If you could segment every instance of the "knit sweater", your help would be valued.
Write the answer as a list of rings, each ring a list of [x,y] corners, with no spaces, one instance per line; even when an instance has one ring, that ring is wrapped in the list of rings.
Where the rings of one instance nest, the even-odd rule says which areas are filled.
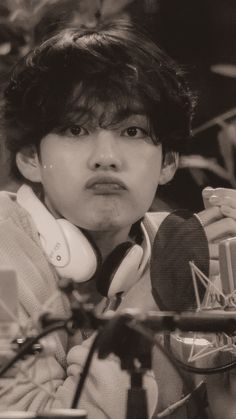
[[[29,214],[17,204],[15,194],[0,192],[0,266],[8,266],[17,273],[19,304],[19,326],[22,334],[38,333],[38,317],[46,310],[51,310],[54,316],[65,317],[70,314],[70,306],[67,296],[57,288],[59,279],[54,267],[48,261],[41,246],[36,228]],[[73,344],[69,340],[65,332],[55,332],[46,339],[48,343],[46,353],[29,356],[23,360],[18,362],[9,376],[0,380],[0,410],[27,410],[40,411],[53,408],[70,407],[79,378],[82,369],[93,337],[84,341],[74,339]],[[87,410],[89,419],[103,419],[107,418],[118,419],[125,418],[127,390],[129,386],[129,377],[127,372],[120,369],[120,364],[114,354],[103,361],[94,356],[79,407]],[[167,364],[162,354],[156,351],[154,355],[154,364],[155,375],[151,372],[146,373],[144,381],[146,387],[150,418],[153,414],[157,403],[157,380],[159,385],[159,397],[158,410],[163,409],[181,397],[182,385],[171,365]],[[156,304],[152,296],[148,261],[142,277],[127,293],[123,299],[119,309],[137,307],[144,311],[156,309]],[[151,213],[146,215],[144,225],[151,241],[152,241],[161,222],[166,214]],[[104,307],[107,303],[104,298],[99,304]],[[168,380],[168,392],[165,386]]]

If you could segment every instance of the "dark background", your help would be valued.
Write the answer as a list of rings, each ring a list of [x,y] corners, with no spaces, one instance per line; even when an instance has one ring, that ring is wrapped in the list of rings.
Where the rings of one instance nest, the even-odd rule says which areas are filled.
[[[144,25],[158,43],[174,58],[183,66],[192,90],[197,96],[197,106],[192,128],[197,127],[210,119],[219,115],[236,106],[236,78],[223,76],[211,71],[211,66],[219,63],[236,65],[236,0],[162,0],[158,2],[150,2],[155,4],[150,14],[146,16]],[[229,182],[204,169],[200,175],[196,170],[181,169],[171,183],[161,191],[162,198],[173,207],[186,207],[194,211],[202,209],[201,189],[208,185],[213,186],[232,187]],[[193,138],[191,142],[191,153],[203,155],[208,158],[215,158],[220,165],[224,164],[218,144],[217,137],[220,127],[214,126]],[[138,22],[142,22],[137,16]]]

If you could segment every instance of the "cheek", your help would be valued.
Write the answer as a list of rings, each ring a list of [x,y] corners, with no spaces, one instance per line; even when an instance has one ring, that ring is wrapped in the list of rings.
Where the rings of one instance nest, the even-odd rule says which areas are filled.
[[[57,148],[52,141],[50,142],[48,141],[41,150],[41,170],[42,182],[45,187],[51,187],[64,189],[64,193],[66,193],[68,188],[73,185],[73,179],[78,178],[78,174],[80,163],[79,163],[75,153],[69,153],[66,147],[61,147],[57,142]]]
[[[162,165],[162,154],[159,148],[153,147],[152,148],[148,153],[144,153],[142,157],[142,161],[139,161],[139,165],[137,162],[137,170],[139,171],[139,175],[142,179],[142,181],[141,185],[144,184],[146,188],[146,189],[151,191],[156,189],[158,185],[160,177]]]
[[[43,187],[44,187],[45,191],[51,192],[59,190],[63,190],[65,194],[70,183],[68,181],[68,172],[64,167],[63,165],[60,165],[60,169],[55,163],[51,163],[49,164],[45,164],[42,166],[42,170],[41,175]]]
[[[143,155],[142,164],[137,165],[138,174],[136,180],[136,199],[137,205],[141,206],[147,211],[150,207],[154,199],[159,182],[161,171],[162,161],[162,157],[161,153],[154,149],[153,153],[148,153],[148,155]]]
[[[80,154],[77,149],[73,148],[71,144],[66,142],[56,134],[49,134],[42,140],[40,150],[41,155],[41,159],[42,175],[46,178],[52,176],[54,179],[59,178],[68,178],[75,168],[78,167]]]
[[[41,175],[42,183],[44,189],[45,195],[53,207],[60,212],[63,212],[66,208],[70,208],[71,206],[75,205],[74,201],[80,191],[78,179],[78,169],[77,172],[77,177],[74,168],[73,170],[73,165],[69,164],[65,159],[61,159],[59,163],[55,158],[51,159],[50,160],[49,155],[42,163]]]

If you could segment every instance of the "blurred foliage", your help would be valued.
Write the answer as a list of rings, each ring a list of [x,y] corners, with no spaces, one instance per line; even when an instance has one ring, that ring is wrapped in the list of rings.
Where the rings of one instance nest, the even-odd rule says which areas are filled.
[[[2,0],[0,7],[0,55],[5,57],[11,55],[23,55],[35,44],[35,30],[40,23],[45,23],[45,32],[48,28],[46,26],[47,24],[51,25],[51,30],[55,27],[57,22],[60,25],[95,26],[99,18],[106,19],[119,14],[123,13],[125,9],[133,0]]]
[[[54,33],[58,30],[65,27],[79,27],[84,26],[91,27],[95,27],[99,20],[105,20],[116,17],[121,17],[129,20],[131,14],[134,18],[136,14],[144,22],[144,13],[147,16],[155,12],[160,0],[59,0],[1,0],[0,7],[0,83],[5,74],[17,60],[28,52],[35,45]]]
[[[209,125],[213,126],[217,124],[220,128],[215,137],[215,142],[219,149],[221,158],[219,160],[215,157],[209,158],[199,155],[194,155],[182,156],[180,159],[180,168],[188,168],[196,183],[200,186],[207,183],[208,176],[206,171],[209,171],[228,183],[231,188],[236,188],[236,158],[235,160],[236,152],[236,108],[232,108],[227,114],[230,113],[231,115],[230,121],[224,119],[224,114],[204,124],[202,130],[206,129],[204,126]],[[201,131],[200,126],[196,131],[196,133]]]

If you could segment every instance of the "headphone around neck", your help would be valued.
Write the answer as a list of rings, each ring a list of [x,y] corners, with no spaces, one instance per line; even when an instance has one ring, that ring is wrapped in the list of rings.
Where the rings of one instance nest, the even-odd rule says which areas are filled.
[[[150,244],[149,239],[145,230],[141,223],[142,232],[144,237],[146,249],[146,253],[145,258],[143,248],[139,245],[128,241],[120,244],[111,252],[103,263],[101,263],[101,256],[98,250],[84,233],[76,226],[65,219],[55,219],[54,217],[35,194],[30,186],[24,184],[17,190],[17,203],[28,212],[33,220],[40,237],[41,243],[48,260],[55,268],[60,277],[71,279],[76,282],[84,282],[89,280],[95,278],[98,291],[104,296],[111,298],[119,293],[125,293],[140,279],[150,254]]]

